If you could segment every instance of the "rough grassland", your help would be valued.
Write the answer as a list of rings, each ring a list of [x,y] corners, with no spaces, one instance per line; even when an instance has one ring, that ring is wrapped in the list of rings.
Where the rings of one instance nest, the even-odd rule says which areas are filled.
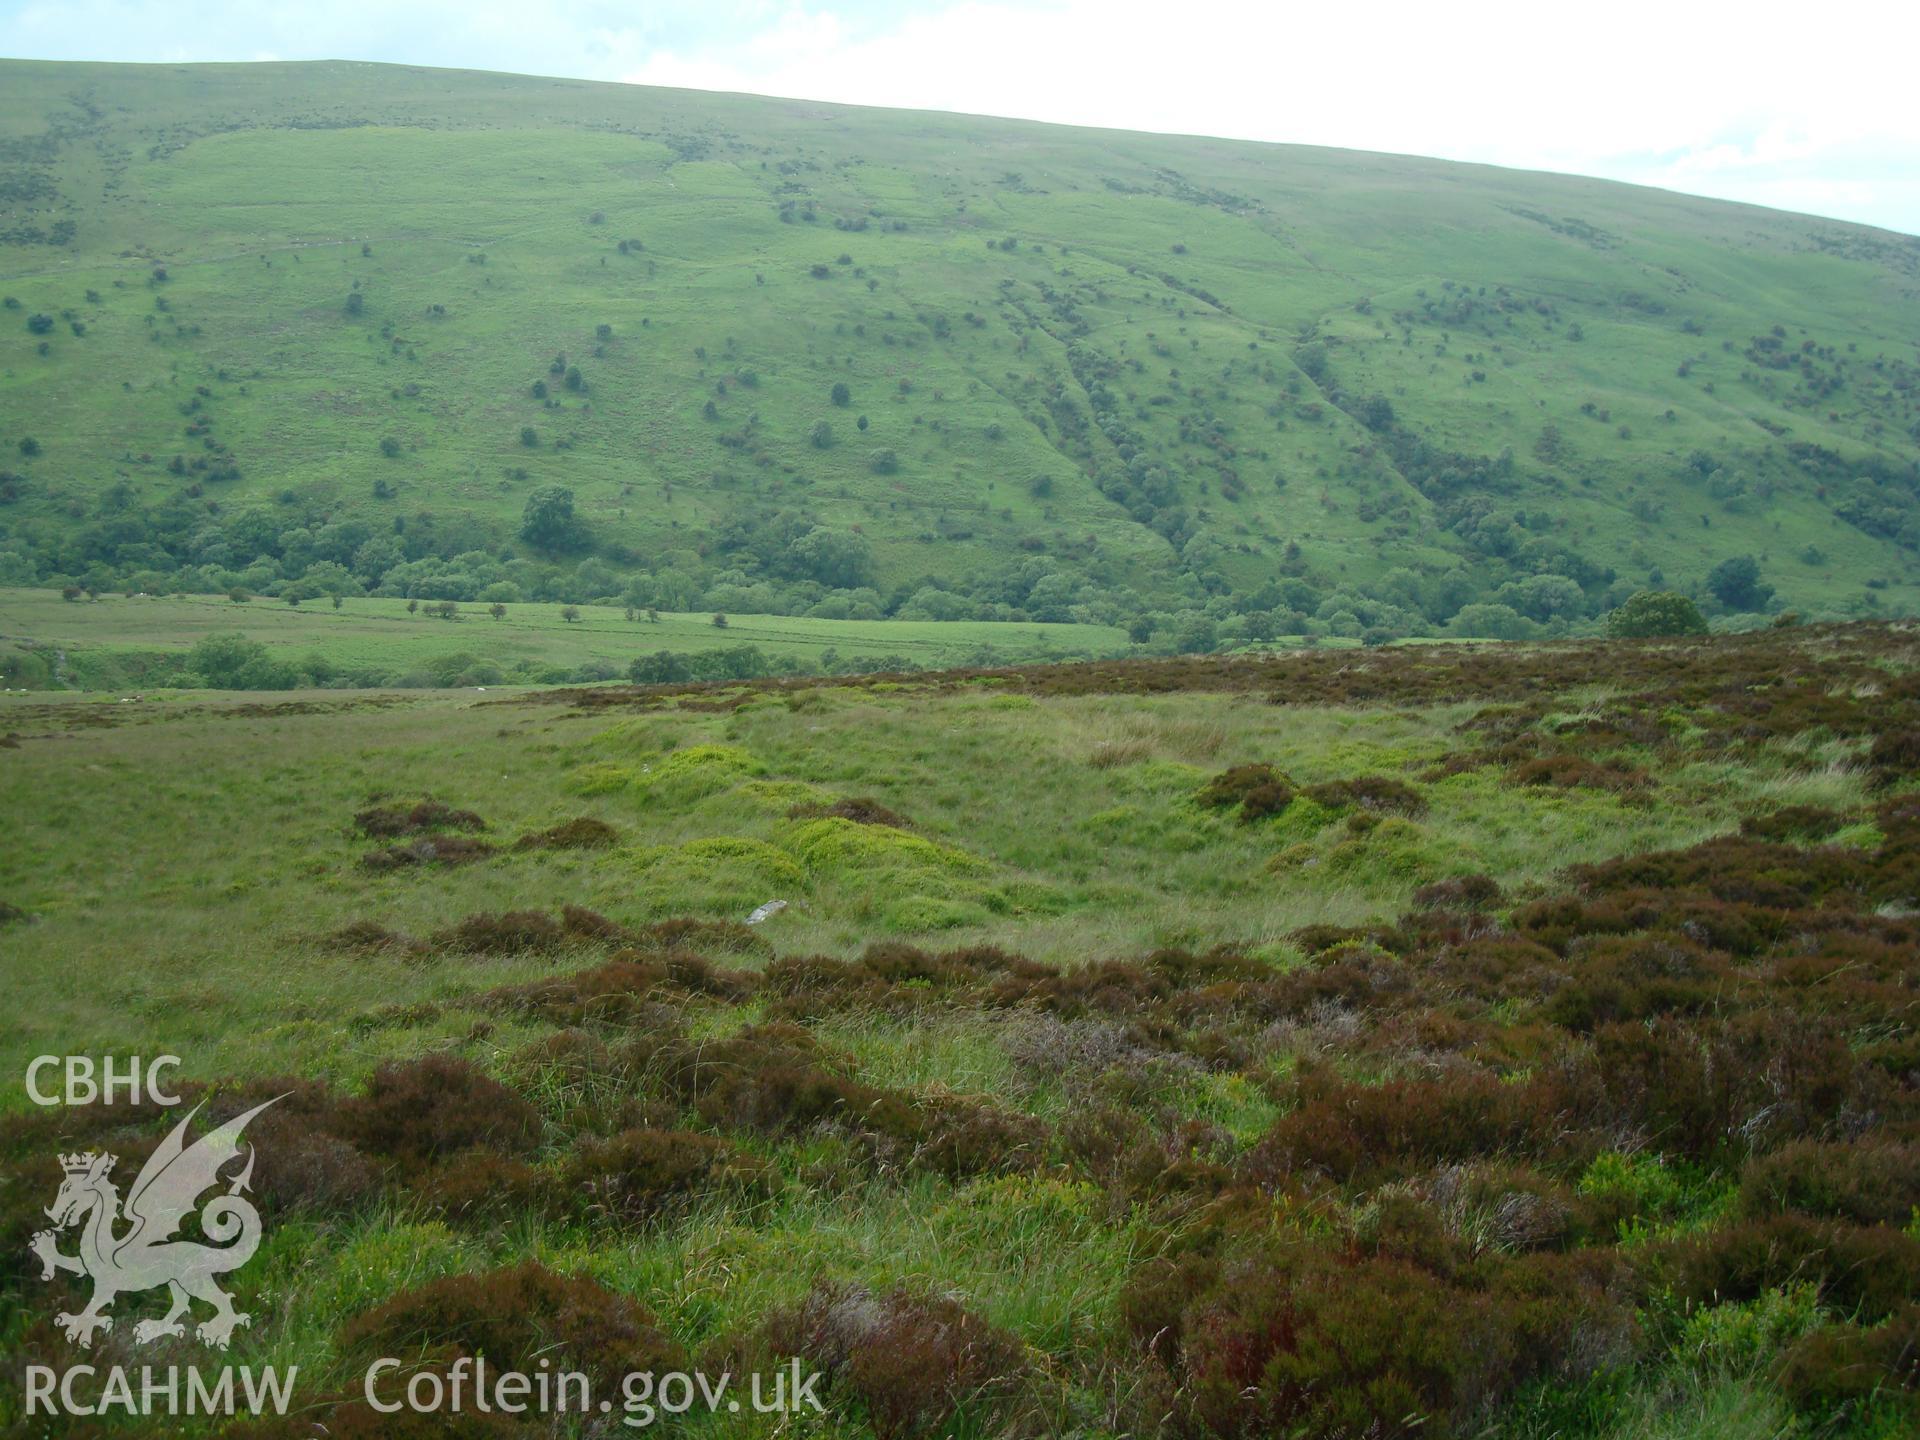
[[[393,1344],[556,1356],[599,1373],[693,1357],[714,1370],[804,1360],[829,1376],[819,1435],[1705,1436],[1894,1439],[1914,1423],[1920,1117],[1913,1028],[1920,876],[1920,650],[1910,629],[1850,626],[1658,644],[1355,651],[1252,661],[1136,661],[920,677],[534,693],[0,698],[0,962],[10,986],[0,1071],[44,1050],[179,1054],[218,1114],[308,1081],[259,1134],[268,1244],[236,1286],[255,1319],[231,1358],[301,1364],[303,1417],[272,1435],[367,1433],[355,1366]],[[52,1288],[23,1260],[64,1148],[143,1153],[156,1117],[5,1115],[0,1344],[25,1359],[58,1355]],[[764,1423],[722,1415],[694,1433],[764,1435]],[[754,930],[738,923],[769,899],[789,907]]]

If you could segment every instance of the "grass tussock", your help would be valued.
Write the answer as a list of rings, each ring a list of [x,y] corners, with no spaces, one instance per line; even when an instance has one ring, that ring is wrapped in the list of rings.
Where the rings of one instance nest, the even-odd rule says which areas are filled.
[[[456,808],[429,798],[411,806],[395,805],[377,805],[358,812],[354,817],[354,827],[360,834],[373,839],[392,839],[439,831],[478,832],[486,829],[486,823],[476,812]]]
[[[515,851],[543,850],[598,850],[611,848],[620,842],[620,832],[615,826],[592,817],[578,817],[545,829],[524,834],[514,842]]]

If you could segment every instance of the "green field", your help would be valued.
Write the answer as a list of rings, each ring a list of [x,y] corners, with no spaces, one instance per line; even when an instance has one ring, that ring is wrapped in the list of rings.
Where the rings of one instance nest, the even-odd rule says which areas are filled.
[[[714,626],[712,615],[660,613],[658,620],[608,607],[581,606],[570,621],[559,604],[513,604],[496,618],[482,605],[461,606],[458,619],[434,618],[400,600],[357,598],[292,607],[263,599],[244,606],[212,596],[112,596],[72,604],[47,591],[0,590],[0,670],[32,668],[36,689],[53,682],[56,665],[63,685],[82,690],[197,683],[190,671],[192,645],[207,636],[240,633],[264,645],[272,659],[336,684],[444,684],[468,672],[492,672],[486,683],[551,683],[625,675],[635,657],[665,651],[685,655],[749,645],[770,659],[817,673],[824,658],[863,659],[865,668],[935,669],[968,664],[1024,663],[1126,652],[1124,632],[1096,625],[827,620],[780,616],[728,616],[725,628]]]
[[[0,960],[10,984],[0,1070],[45,1053],[174,1054],[215,1117],[294,1089],[256,1124],[265,1248],[234,1280],[233,1363],[299,1365],[296,1415],[227,1437],[393,1434],[358,1389],[368,1355],[580,1365],[597,1380],[653,1363],[770,1370],[795,1355],[825,1376],[826,1413],[777,1431],[763,1416],[689,1417],[687,1434],[1428,1437],[1499,1440],[1890,1440],[1913,1432],[1920,1106],[1914,1079],[1916,636],[1910,627],[1787,628],[1673,644],[1384,648],[699,688],[199,696],[0,695]],[[0,1348],[29,1363],[73,1362],[50,1317],[82,1294],[27,1259],[65,1150],[144,1156],[163,1117],[98,1106],[37,1113],[10,1087],[0,1119]],[[599,1435],[590,1417],[522,1426],[493,1416],[441,1434]],[[125,1295],[89,1360],[127,1356],[126,1328],[157,1303]],[[182,601],[106,602],[128,616],[198,611]],[[8,1435],[49,1432],[0,1391]],[[187,1338],[139,1356],[204,1356]]]
[[[1753,556],[1763,584],[1712,598],[1717,609],[1908,615],[1917,607],[1920,240],[1861,227],[1594,181],[1396,157],[530,78],[346,63],[144,67],[6,62],[0,68],[0,435],[0,583],[409,596],[589,601],[628,596],[663,609],[1132,624],[1195,649],[1261,632],[1514,634],[1587,624],[1637,587],[1704,589],[1719,561]],[[555,485],[573,492],[577,525],[521,537],[528,499]]]

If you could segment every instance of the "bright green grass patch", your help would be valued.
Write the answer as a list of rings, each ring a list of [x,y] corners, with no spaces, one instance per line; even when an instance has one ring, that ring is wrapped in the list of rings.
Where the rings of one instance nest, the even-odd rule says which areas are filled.
[[[797,857],[815,884],[859,891],[870,897],[888,929],[902,934],[941,931],[983,923],[993,912],[1007,910],[1014,902],[1003,888],[989,882],[994,866],[964,851],[886,826],[859,824],[836,816],[807,821],[782,834],[780,843]]]
[[[763,840],[737,836],[718,836],[644,849],[633,853],[632,865],[646,883],[646,906],[652,913],[667,913],[683,907],[701,914],[749,910],[766,899],[781,898],[807,888],[806,872],[785,851]]]
[[[579,767],[568,775],[561,784],[570,793],[583,796],[611,795],[637,790],[641,783],[641,771],[636,765],[596,762]]]
[[[773,814],[783,815],[798,805],[829,803],[831,798],[825,790],[803,781],[793,780],[766,779],[745,781],[735,787],[734,793],[759,808]]]
[[[1447,842],[1425,825],[1398,818],[1386,818],[1362,833],[1344,838],[1324,853],[1324,864],[1331,874],[1349,880],[1403,884],[1424,884],[1446,875],[1472,873],[1484,868],[1484,861],[1471,847]]]
[[[1737,1187],[1729,1179],[1703,1174],[1688,1166],[1669,1162],[1657,1154],[1609,1152],[1596,1157],[1577,1183],[1580,1194],[1616,1197],[1625,1201],[1632,1212],[1620,1223],[1620,1244],[1639,1245],[1696,1233],[1730,1214],[1738,1200]]]
[[[765,768],[752,754],[738,747],[720,744],[704,744],[673,751],[655,766],[643,766],[638,784],[645,789],[676,793],[684,797],[696,797],[726,788],[740,778],[762,774]]]
[[[1767,1290],[1751,1301],[1722,1303],[1704,1308],[1683,1319],[1671,1352],[1677,1360],[1701,1370],[1754,1374],[1771,1364],[1790,1345],[1830,1319],[1821,1305],[1819,1287],[1807,1281]]]
[[[738,779],[763,773],[764,767],[751,754],[737,747],[718,744],[696,744],[670,753],[656,761],[628,762],[591,762],[574,770],[564,783],[569,792],[582,795],[631,794],[670,804],[686,803],[728,788]],[[631,750],[638,733],[631,729],[615,737],[608,748]],[[607,740],[609,732],[594,738],[597,744]]]
[[[991,868],[986,862],[963,851],[888,826],[860,824],[837,816],[805,821],[784,836],[782,842],[814,875],[837,878],[857,874],[881,879],[910,875],[919,880],[962,880],[987,873]]]

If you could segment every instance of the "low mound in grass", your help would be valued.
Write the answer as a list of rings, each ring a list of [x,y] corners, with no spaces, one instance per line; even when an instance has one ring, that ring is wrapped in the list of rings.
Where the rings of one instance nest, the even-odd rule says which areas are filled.
[[[908,819],[871,798],[857,797],[830,802],[808,802],[794,805],[788,812],[788,819],[838,818],[864,825],[879,825],[903,830],[913,828]]]
[[[1269,764],[1256,763],[1232,767],[1212,778],[1196,797],[1199,804],[1212,810],[1237,810],[1242,823],[1250,823],[1279,814],[1292,804],[1298,789],[1289,778]]]
[[[1013,905],[1006,891],[992,882],[992,863],[959,849],[904,832],[885,823],[865,823],[836,815],[803,821],[785,833],[780,843],[799,859],[813,883],[857,886],[872,899],[872,912],[890,929],[901,934],[937,930],[979,923]]]
[[[659,896],[661,909],[680,910],[749,909],[768,898],[784,898],[805,889],[808,877],[803,866],[784,850],[765,841],[741,836],[714,836],[673,845],[651,847],[634,853],[634,863],[650,891]]]
[[[579,767],[565,781],[567,790],[580,795],[620,794],[660,795],[682,800],[697,799],[728,788],[738,781],[765,773],[762,764],[743,748],[708,743],[677,750],[654,762],[595,762]]]
[[[764,766],[747,751],[739,747],[715,744],[690,746],[670,753],[649,772],[646,783],[651,787],[670,785],[699,789],[704,792],[723,787],[741,778],[764,774]]]
[[[1451,874],[1467,873],[1482,867],[1477,855],[1437,836],[1416,822],[1392,818],[1363,829],[1352,830],[1324,856],[1328,872],[1346,879],[1427,883]]]
[[[738,784],[731,793],[776,816],[784,816],[799,808],[810,805],[826,806],[832,798],[826,791],[804,781],[785,779],[750,779]]]
[[[613,846],[619,841],[619,832],[614,826],[592,817],[579,817],[542,830],[523,834],[512,847],[517,851],[599,849]]]
[[[358,812],[354,818],[355,829],[369,838],[390,839],[416,835],[437,830],[478,831],[487,829],[484,819],[473,811],[453,807],[438,801],[426,800],[410,806],[396,805],[375,806]]]
[[[458,866],[489,858],[497,848],[485,841],[462,836],[424,836],[409,842],[369,852],[361,859],[362,868],[375,872],[384,872],[424,866]]]
[[[785,836],[784,844],[814,875],[873,874],[877,872],[921,871],[932,875],[960,877],[984,875],[992,868],[987,862],[956,848],[903,832],[886,823],[867,824],[839,816],[828,816],[803,822]]]

